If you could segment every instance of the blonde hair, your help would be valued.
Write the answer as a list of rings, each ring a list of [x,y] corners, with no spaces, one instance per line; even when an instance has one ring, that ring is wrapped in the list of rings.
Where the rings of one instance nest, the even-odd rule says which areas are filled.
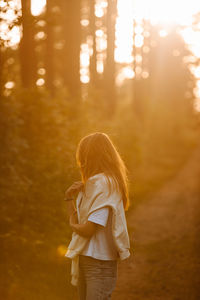
[[[117,150],[113,143],[106,133],[97,132],[88,135],[81,139],[77,148],[76,156],[77,162],[80,168],[83,182],[85,183],[89,177],[93,176],[99,173],[104,173],[109,181],[109,179],[108,176],[114,180],[115,185],[120,191],[122,195],[123,203],[125,211],[128,210],[130,204],[129,201],[128,187],[127,170],[124,163]],[[111,191],[111,186],[109,182],[109,188]]]

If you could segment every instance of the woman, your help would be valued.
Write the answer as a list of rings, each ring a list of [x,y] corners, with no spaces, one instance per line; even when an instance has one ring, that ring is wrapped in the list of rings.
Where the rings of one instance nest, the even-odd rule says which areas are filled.
[[[68,211],[70,219],[70,225],[73,231],[73,236],[65,256],[72,259],[72,284],[77,285],[80,300],[111,299],[111,295],[116,285],[118,259],[123,260],[130,256],[129,250],[130,246],[125,215],[125,210],[128,210],[129,204],[126,168],[118,152],[107,134],[97,132],[84,137],[80,142],[77,149],[76,158],[81,172],[82,178],[82,182],[76,182],[67,190],[65,199],[68,204]],[[73,200],[77,193],[76,209],[74,205]]]

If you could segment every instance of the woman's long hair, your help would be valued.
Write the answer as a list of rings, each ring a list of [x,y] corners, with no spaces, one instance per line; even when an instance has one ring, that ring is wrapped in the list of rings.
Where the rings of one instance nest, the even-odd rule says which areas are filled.
[[[90,134],[81,139],[77,149],[76,156],[77,162],[80,168],[83,182],[85,183],[89,177],[93,176],[99,173],[104,173],[108,179],[109,175],[114,181],[116,186],[120,191],[122,195],[125,212],[129,207],[128,183],[127,174],[127,170],[124,163],[119,154],[116,148],[107,134],[98,132]],[[109,189],[111,189],[110,181],[109,183]]]

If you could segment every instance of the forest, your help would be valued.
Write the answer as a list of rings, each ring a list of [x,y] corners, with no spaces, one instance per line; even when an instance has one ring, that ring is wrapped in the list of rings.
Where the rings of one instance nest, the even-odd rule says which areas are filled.
[[[98,131],[107,133],[115,143],[128,169],[130,196],[130,211],[134,211],[140,204],[146,201],[160,188],[177,173],[190,156],[199,143],[200,123],[200,51],[194,51],[183,35],[188,32],[190,38],[194,32],[194,40],[198,40],[200,32],[200,12],[196,12],[190,25],[170,24],[166,29],[162,23],[155,24],[148,18],[138,17],[137,12],[128,14],[130,1],[102,0],[48,0],[44,1],[18,0],[12,1],[0,0],[0,160],[1,174],[0,178],[1,212],[1,282],[0,293],[3,300],[74,299],[75,292],[70,283],[70,265],[64,256],[72,233],[67,218],[64,194],[69,185],[81,178],[75,155],[79,140],[87,134]],[[42,9],[34,14],[33,3]]]

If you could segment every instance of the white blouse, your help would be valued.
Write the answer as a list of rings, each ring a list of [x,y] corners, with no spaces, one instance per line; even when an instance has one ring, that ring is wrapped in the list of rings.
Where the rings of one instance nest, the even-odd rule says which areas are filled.
[[[112,208],[108,206],[106,206],[99,209],[98,209],[89,215],[88,220],[97,224],[101,225],[102,226],[98,226],[94,234],[90,239],[80,254],[86,256],[90,256],[97,259],[106,260],[116,260],[118,255],[116,247],[113,240],[112,231]]]

